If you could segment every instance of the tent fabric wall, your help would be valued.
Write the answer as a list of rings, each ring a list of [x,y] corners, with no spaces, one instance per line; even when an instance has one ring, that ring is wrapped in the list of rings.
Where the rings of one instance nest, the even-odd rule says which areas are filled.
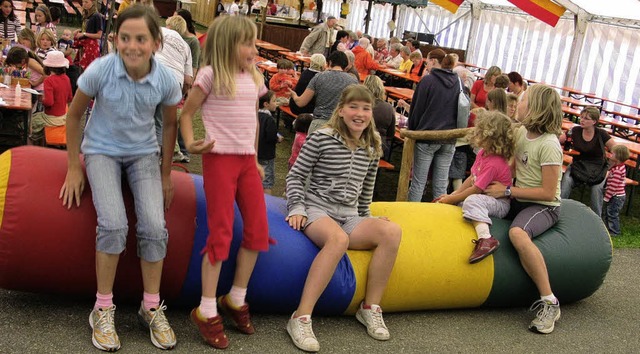
[[[494,65],[501,67],[505,72],[516,71],[527,78],[563,87],[571,51],[571,46],[574,35],[574,23],[572,18],[562,17],[554,28],[524,13],[503,12],[488,8],[482,9],[479,21],[479,29],[474,48],[467,48],[472,21],[469,5],[465,2],[454,15],[441,7],[433,4],[415,9],[399,4],[396,22],[396,35],[400,36],[405,31],[438,33],[436,38],[440,46],[467,50],[467,61],[483,67]],[[640,105],[640,61],[634,59],[640,57],[640,39],[637,28],[619,26],[597,22],[588,22],[585,42],[580,55],[576,82],[568,83],[571,87],[613,100]],[[392,19],[392,4],[373,5],[369,33],[374,37],[389,38],[387,23]],[[368,5],[367,0],[353,0],[350,4],[350,13],[347,17],[347,28],[354,30],[365,30],[364,19]],[[342,0],[325,0],[323,12],[339,17]],[[606,108],[626,113],[639,113],[633,108],[607,103]]]
[[[616,26],[593,22],[588,24],[585,43],[582,52],[577,77],[582,78],[574,86],[584,92],[594,93],[598,96],[633,104],[639,105],[640,89],[640,59],[640,36],[638,36],[638,29]],[[635,110],[624,106],[608,103],[605,108],[626,113],[639,113]]]
[[[470,48],[468,55],[468,61],[477,65],[485,67],[496,65],[506,72],[517,71],[524,77],[539,81],[561,85],[565,77],[574,31],[572,21],[563,19],[559,21],[556,27],[551,27],[527,15],[521,15],[507,14],[495,11],[482,11],[480,19],[480,27],[475,48]]]
[[[461,7],[455,15],[440,6],[434,5],[415,9],[404,6],[399,6],[398,26],[399,30],[398,35],[406,31],[426,33],[437,33],[457,20],[452,26],[447,28],[436,36],[436,40],[440,46],[453,48],[466,49],[468,39],[468,35],[471,27],[471,17],[467,15],[469,8],[463,9]]]

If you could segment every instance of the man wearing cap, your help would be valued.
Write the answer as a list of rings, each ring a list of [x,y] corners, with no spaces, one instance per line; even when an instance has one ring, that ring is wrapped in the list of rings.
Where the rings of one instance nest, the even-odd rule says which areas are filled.
[[[334,27],[337,23],[337,19],[333,16],[329,16],[325,22],[314,27],[309,35],[304,40],[299,51],[304,55],[323,54],[327,57],[330,48],[332,44],[332,39],[334,36]]]

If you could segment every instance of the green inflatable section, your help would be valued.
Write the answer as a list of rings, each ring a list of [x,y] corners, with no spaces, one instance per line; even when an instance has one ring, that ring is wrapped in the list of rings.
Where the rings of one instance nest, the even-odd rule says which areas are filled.
[[[541,250],[547,266],[553,292],[559,299],[562,304],[578,301],[592,295],[602,284],[612,261],[612,246],[608,232],[600,218],[584,204],[571,200],[562,200],[560,220],[554,227],[534,239],[534,243]],[[492,235],[500,240],[501,246],[494,254],[494,281],[490,294],[483,306],[507,307],[512,306],[527,306],[540,297],[534,284],[527,275],[520,263],[517,253],[509,241],[508,232],[511,221],[500,219],[493,219],[491,230]]]

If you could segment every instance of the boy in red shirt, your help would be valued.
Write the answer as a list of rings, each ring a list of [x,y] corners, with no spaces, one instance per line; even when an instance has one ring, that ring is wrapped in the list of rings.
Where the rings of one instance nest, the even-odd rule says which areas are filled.
[[[282,59],[277,62],[278,73],[272,76],[269,85],[270,90],[274,91],[276,95],[276,102],[280,105],[288,105],[289,99],[291,95],[289,90],[294,89],[298,81],[293,62],[286,59]]]

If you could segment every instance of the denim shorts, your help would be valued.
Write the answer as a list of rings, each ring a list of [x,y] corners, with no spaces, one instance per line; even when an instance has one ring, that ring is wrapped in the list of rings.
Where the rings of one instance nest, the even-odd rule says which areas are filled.
[[[264,178],[262,182],[263,189],[272,189],[274,185],[275,181],[275,159],[271,159],[269,160],[258,160],[259,164],[264,168]]]
[[[357,207],[352,207],[336,204],[328,203],[317,197],[307,192],[305,205],[307,216],[307,220],[303,228],[305,228],[312,223],[324,217],[329,217],[335,221],[347,235],[350,235],[358,225],[369,217],[358,216],[358,212]]]
[[[164,204],[158,152],[148,155],[124,157],[112,157],[104,155],[85,155],[86,170],[98,219],[96,246],[97,251],[109,254],[120,254],[125,250],[128,231],[128,222],[123,195],[122,181],[126,179],[134,201],[137,220],[136,228],[137,244],[137,253],[140,258],[149,262],[161,261],[165,256],[168,238],[164,215]]]

